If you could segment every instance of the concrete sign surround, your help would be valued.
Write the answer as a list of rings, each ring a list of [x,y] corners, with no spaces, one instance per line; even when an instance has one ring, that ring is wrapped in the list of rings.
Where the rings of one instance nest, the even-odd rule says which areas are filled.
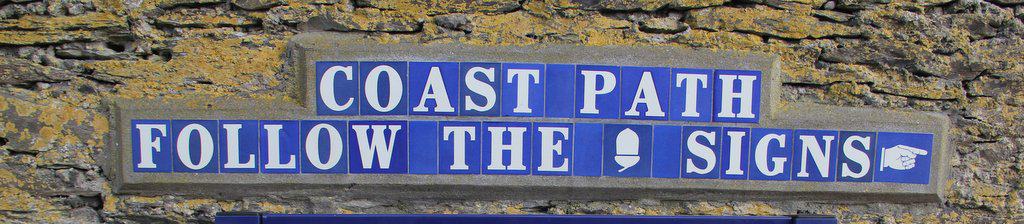
[[[291,73],[290,100],[189,99],[113,100],[109,104],[116,127],[107,165],[118,192],[240,195],[349,193],[355,197],[607,199],[630,198],[697,199],[823,199],[907,201],[932,201],[939,200],[948,166],[947,142],[948,117],[938,114],[783,102],[779,99],[780,75],[775,56],[735,52],[697,51],[663,47],[503,46],[380,44],[331,33],[307,33],[294,36],[287,53]]]

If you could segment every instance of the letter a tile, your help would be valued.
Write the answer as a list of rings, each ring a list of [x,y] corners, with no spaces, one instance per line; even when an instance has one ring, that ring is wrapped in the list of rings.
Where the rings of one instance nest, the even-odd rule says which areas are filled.
[[[621,68],[621,78],[620,82],[621,90],[621,117],[629,119],[660,120],[667,120],[669,111],[669,95],[671,80],[669,68],[659,67],[634,67],[626,66]]]
[[[452,62],[409,62],[409,96],[408,103],[409,115],[414,115],[453,116],[458,115],[458,110],[461,98],[459,95],[460,82],[459,67],[458,63]]]

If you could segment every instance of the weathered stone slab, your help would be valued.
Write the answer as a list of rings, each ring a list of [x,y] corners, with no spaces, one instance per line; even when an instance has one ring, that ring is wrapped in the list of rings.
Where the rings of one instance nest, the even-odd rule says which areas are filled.
[[[137,193],[216,194],[231,197],[274,194],[283,195],[336,194],[340,192],[358,197],[497,199],[506,198],[593,199],[654,198],[676,200],[745,200],[769,198],[776,199],[914,202],[939,200],[948,165],[947,142],[948,118],[939,114],[890,110],[840,107],[779,101],[779,60],[774,56],[741,52],[719,51],[714,52],[662,47],[589,47],[560,45],[516,47],[472,46],[458,45],[379,44],[335,33],[304,33],[293,38],[287,55],[293,77],[290,100],[194,99],[116,100],[109,103],[115,130],[107,166],[117,191]],[[185,119],[220,120],[225,119],[248,120],[418,120],[467,121],[467,117],[359,116],[319,116],[316,111],[316,93],[315,66],[317,61],[405,61],[518,62],[679,67],[684,68],[707,68],[762,71],[760,123],[739,123],[621,120],[601,119],[600,123],[682,126],[718,126],[733,127],[928,133],[934,136],[927,184],[732,180],[718,179],[586,177],[578,176],[439,175],[375,174],[240,174],[218,173],[141,173],[133,171],[130,121],[140,119],[180,120]],[[472,117],[478,121],[559,122],[587,122],[592,120],[577,118],[556,118]]]

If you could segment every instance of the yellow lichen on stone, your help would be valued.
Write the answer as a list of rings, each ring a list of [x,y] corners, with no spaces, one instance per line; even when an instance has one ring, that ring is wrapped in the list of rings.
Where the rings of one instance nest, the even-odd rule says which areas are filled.
[[[773,215],[779,215],[784,213],[780,210],[770,205],[762,202],[753,202],[749,203],[743,203],[736,206],[736,210],[743,211],[747,214],[750,215],[766,216]]]
[[[201,206],[212,205],[220,205],[217,200],[209,199],[189,199],[187,200],[186,200],[176,204],[176,207],[180,208],[184,210],[194,210],[200,208]]]
[[[127,203],[138,203],[151,204],[158,203],[162,201],[162,197],[156,196],[152,197],[142,196],[126,196],[127,200],[124,201]]]
[[[289,213],[287,212],[294,210],[291,208],[286,206],[263,201],[265,202],[259,202],[255,204],[264,212],[275,213]]]
[[[4,169],[0,169],[0,185],[2,185],[8,187],[22,187],[24,182],[8,170]]]
[[[92,128],[93,128],[92,135],[94,141],[91,145],[98,147],[104,147],[106,142],[102,141],[110,131],[110,123],[107,117],[100,114],[94,114],[91,120]]]
[[[34,31],[12,30],[2,30],[0,33],[0,44],[13,45],[27,45],[52,44],[72,41],[89,40],[97,40],[97,35],[90,31],[75,30],[73,31]]]
[[[958,86],[959,82],[954,83],[940,78],[910,76],[893,72],[878,72],[876,76],[871,76],[871,81],[875,83],[874,89],[893,94],[929,99],[957,99],[965,96],[963,89]]]
[[[691,12],[686,21],[692,26],[719,31],[737,31],[761,34],[790,39],[815,38],[842,36],[855,36],[861,32],[855,28],[833,23],[819,21],[808,12],[798,12],[775,9],[759,5],[751,8],[715,7]]]
[[[118,205],[119,200],[118,197],[112,196],[114,195],[105,194],[103,198],[103,210],[101,211],[111,213],[116,212],[119,210]]]
[[[35,197],[19,188],[11,187],[0,187],[0,206],[0,211],[23,212],[31,212],[48,213],[55,209],[53,205],[43,199]]]
[[[433,15],[449,13],[464,13],[509,11],[517,7],[519,3],[515,1],[499,0],[394,0],[392,1],[369,1],[366,3],[373,7],[385,10],[400,11],[400,12]]]
[[[474,20],[474,27],[473,36],[465,40],[466,43],[480,45],[526,45],[540,43],[536,37],[557,36],[577,37],[582,43],[590,45],[627,45],[636,41],[635,39],[628,39],[623,37],[619,29],[627,29],[633,24],[627,21],[608,18],[595,13],[586,16],[591,18],[587,20],[576,20],[558,17],[550,19],[539,17],[526,12],[514,12],[500,15],[475,15]]]
[[[766,43],[763,37],[752,34],[733,32],[715,32],[695,29],[686,32],[676,37],[673,42],[692,47],[713,50],[725,50],[761,52],[779,56],[781,61],[781,70],[784,82],[816,83],[825,84],[840,81],[847,81],[856,80],[855,76],[844,76],[840,75],[826,76],[824,71],[814,67],[813,61],[807,59],[816,57],[817,52],[805,49],[794,49],[784,42],[777,40],[770,40]]]
[[[166,24],[175,26],[198,27],[242,26],[250,26],[257,25],[262,18],[265,17],[265,13],[247,13],[243,14],[235,13],[226,14],[222,13],[215,13],[208,12],[204,13],[169,13],[156,18],[156,22],[159,24]]]
[[[13,124],[5,124],[4,130],[2,134],[7,135],[14,133],[19,133],[18,141],[27,143],[28,148],[22,150],[41,152],[49,151],[55,143],[62,145],[70,145],[81,144],[81,138],[67,128],[67,125],[81,125],[90,121],[94,114],[90,112],[64,102],[58,99],[48,99],[38,93],[26,91],[24,97],[35,98],[41,98],[34,102],[22,98],[8,97],[3,98],[5,104],[9,104],[14,110],[16,116],[23,117],[32,117],[39,122],[40,126],[36,129],[32,130],[26,129],[17,130]],[[86,151],[84,153],[90,153]]]
[[[90,13],[78,16],[60,17],[49,17],[30,15],[14,20],[0,20],[0,29],[37,30],[89,30],[102,29],[116,27],[127,27],[127,22],[125,18],[107,13]]]
[[[343,208],[337,208],[336,211],[336,213],[341,214],[355,214],[355,212],[351,210]]]
[[[731,210],[731,208],[724,206],[717,205],[713,205],[708,202],[697,202],[695,206],[691,206],[691,208],[695,214],[706,215],[724,215],[727,210]]]
[[[256,36],[223,40],[191,39],[180,41],[172,50],[176,56],[167,62],[147,61],[121,61],[115,60],[92,62],[85,66],[101,73],[116,77],[147,77],[128,79],[124,85],[118,86],[118,97],[134,98],[158,96],[173,97],[183,97],[192,94],[205,95],[205,97],[235,95],[238,91],[249,92],[254,91],[261,86],[278,86],[285,77],[276,76],[283,62],[280,56],[283,52],[286,41],[277,37]]]
[[[522,208],[522,204],[516,204],[514,205],[506,206],[504,210],[504,214],[527,214],[527,212],[525,212],[520,208]]]
[[[653,11],[665,8],[680,9],[687,9],[702,8],[721,5],[729,0],[627,0],[625,1],[603,1],[599,4],[600,8],[606,9],[627,11],[634,10]]]

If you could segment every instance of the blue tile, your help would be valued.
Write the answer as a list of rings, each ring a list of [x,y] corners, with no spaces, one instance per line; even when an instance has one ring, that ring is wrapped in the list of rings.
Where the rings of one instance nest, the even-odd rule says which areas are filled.
[[[879,132],[877,135],[877,143],[875,155],[876,162],[879,166],[874,175],[874,182],[908,183],[913,184],[929,184],[929,174],[931,166],[931,158],[933,154],[933,134]]]
[[[653,130],[653,144],[652,176],[660,178],[680,178],[681,164],[681,127],[677,126],[654,125]]]
[[[301,136],[301,143],[300,147],[301,163],[300,169],[301,173],[343,173],[347,172],[348,155],[346,153],[348,146],[347,122],[343,121],[319,121],[305,120],[300,122]]]
[[[572,139],[573,133],[573,126],[569,123],[534,123],[535,131],[533,132],[532,155],[532,163],[534,168],[533,175],[550,175],[567,176],[572,174],[573,143]]]
[[[438,156],[438,168],[440,174],[481,174],[481,139],[485,137],[482,134],[480,122],[468,122],[440,121],[439,127],[440,138]]]
[[[173,168],[174,172],[206,173],[217,173],[219,166],[215,163],[219,162],[217,148],[218,137],[217,128],[217,121],[213,120],[171,120],[172,145],[174,149],[173,160]],[[187,144],[179,144],[184,141]]]
[[[573,138],[574,145],[572,165],[573,176],[601,176],[602,172],[602,152],[603,124],[581,123],[575,123],[574,128],[575,132]]]
[[[652,156],[651,152],[652,144],[652,127],[648,125],[604,124],[603,148],[604,148],[603,176],[630,177],[650,177]]]
[[[408,172],[408,133],[409,129],[406,121],[350,121],[349,133],[350,145],[349,169],[350,173],[398,173],[403,174]]]
[[[617,86],[620,70],[618,66],[586,65],[578,65],[576,73],[575,94],[575,113],[577,118],[619,118],[620,110],[620,94],[619,87]]]
[[[408,89],[406,85],[408,66],[408,62],[359,62],[360,79],[363,84],[361,91],[360,115],[408,115],[407,96]]]
[[[409,62],[409,115],[416,115],[453,116],[458,115],[458,109],[461,97],[459,95],[460,82],[459,67],[458,63],[454,62]]]
[[[131,125],[133,164],[133,172],[172,172],[172,167],[173,150],[172,146],[170,122],[167,120],[132,120]]]
[[[544,84],[545,64],[508,63],[502,64],[502,95],[501,99],[502,106],[501,110],[503,116],[534,117],[540,117],[544,116]]]
[[[669,68],[659,67],[641,67],[623,66],[621,70],[619,85],[622,92],[620,102],[621,113],[620,117],[630,119],[659,120],[668,120],[669,105],[670,97],[669,98],[671,80]]]
[[[760,71],[738,70],[716,70],[714,83],[715,87],[714,92],[714,111],[713,120],[717,122],[752,123],[758,123],[760,116],[760,107],[761,87],[762,79]]]
[[[714,92],[714,81],[712,69],[698,69],[674,68],[672,71],[672,83],[670,106],[671,110],[670,115],[672,120],[702,122],[710,122],[712,117]]]
[[[723,138],[721,127],[705,127],[687,126],[682,128],[682,138],[684,142],[682,145],[683,165],[682,178],[718,179],[720,176],[719,167],[722,166],[718,163],[720,155],[721,141]]]
[[[545,93],[545,117],[560,118],[572,118],[574,114],[574,95],[575,87],[574,83],[575,79],[575,65],[561,64],[546,64],[546,72],[544,76]]]
[[[410,121],[409,126],[411,135],[409,137],[409,147],[410,153],[409,168],[411,174],[437,174],[438,140],[440,136],[438,136],[438,122],[434,121]]]
[[[767,180],[786,181],[791,179],[790,171],[793,140],[793,131],[789,129],[778,129],[754,128],[751,132],[751,140],[752,144],[750,149],[751,153],[748,166],[750,171],[749,180]]]
[[[316,71],[316,89],[317,115],[359,115],[359,102],[362,95],[358,66],[358,62],[347,62],[319,61],[315,63]]]
[[[462,82],[460,89],[460,98],[463,99],[460,109],[460,116],[499,116],[501,108],[500,98],[502,89],[500,83],[501,79],[500,74],[501,64],[497,63],[479,63],[465,62],[460,64],[460,73]]]
[[[721,158],[720,162],[721,166],[721,179],[747,179],[748,175],[748,166],[750,139],[750,128],[745,128],[723,127],[722,131],[721,150]]]
[[[839,156],[837,162],[837,181],[846,182],[871,182],[876,168],[872,166],[876,142],[876,133],[872,132],[841,131],[839,141]]]
[[[518,122],[483,122],[483,129],[482,154],[483,174],[508,174],[523,175],[530,174],[531,142],[533,129],[530,123]]]
[[[838,142],[838,131],[818,130],[798,130],[795,131],[793,154],[793,180],[806,181],[833,182],[837,179],[835,177]]]
[[[260,159],[261,163],[260,168],[260,173],[299,173],[298,161],[300,154],[299,148],[300,138],[299,121],[277,120],[265,121],[260,121]]]
[[[221,120],[219,123],[219,137],[218,146],[220,158],[220,173],[259,173],[259,134],[260,130],[258,121],[254,120]]]

